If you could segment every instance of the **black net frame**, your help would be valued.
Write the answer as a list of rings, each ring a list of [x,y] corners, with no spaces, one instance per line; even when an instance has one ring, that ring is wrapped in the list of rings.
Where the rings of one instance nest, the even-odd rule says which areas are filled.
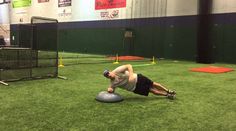
[[[27,24],[23,25],[22,24],[18,25],[18,31],[17,46],[11,47],[4,47],[0,48],[0,81],[13,81],[25,79],[45,78],[52,77],[58,77],[58,20],[54,19],[42,17],[31,17],[31,24]]]

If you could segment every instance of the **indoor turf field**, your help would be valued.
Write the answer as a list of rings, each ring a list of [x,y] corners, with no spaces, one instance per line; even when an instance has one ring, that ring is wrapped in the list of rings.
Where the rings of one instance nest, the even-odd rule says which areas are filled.
[[[89,130],[93,131],[130,130],[143,130],[147,131],[158,130],[236,130],[236,115],[235,111],[236,107],[236,94],[235,90],[236,80],[236,71],[226,73],[216,74],[193,72],[188,71],[190,68],[208,66],[207,64],[197,64],[194,62],[166,60],[158,60],[156,65],[147,65],[150,61],[122,61],[118,64],[112,64],[112,61],[101,62],[97,61],[93,61],[95,57],[84,59],[89,63],[83,64],[75,64],[79,61],[74,57],[75,62],[71,65],[71,60],[66,60],[67,54],[63,60],[64,68],[59,68],[59,75],[69,78],[65,80],[54,78],[50,79],[28,80],[9,82],[10,86],[0,85],[0,130],[4,131],[25,130]],[[106,90],[109,82],[102,74],[104,69],[113,69],[119,65],[128,63],[134,65],[134,71],[143,74],[177,92],[177,97],[174,101],[161,97],[155,96],[151,94],[147,97],[140,96],[117,88],[116,92],[123,96],[124,101],[117,103],[101,103],[95,100],[96,95],[101,91]],[[222,66],[235,69],[236,65],[220,63],[210,64],[216,66]],[[100,58],[105,56],[96,56]]]

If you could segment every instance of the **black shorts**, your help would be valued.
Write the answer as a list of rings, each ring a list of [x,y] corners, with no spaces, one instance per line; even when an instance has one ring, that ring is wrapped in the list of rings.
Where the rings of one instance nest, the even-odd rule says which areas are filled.
[[[136,87],[134,91],[133,91],[134,93],[146,96],[148,96],[148,95],[150,91],[150,89],[153,85],[153,81],[146,77],[141,74],[138,74],[137,77],[138,77],[137,80]]]

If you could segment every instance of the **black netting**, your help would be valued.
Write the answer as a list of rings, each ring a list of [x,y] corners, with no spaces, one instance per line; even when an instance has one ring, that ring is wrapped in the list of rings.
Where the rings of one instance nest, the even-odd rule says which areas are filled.
[[[0,50],[0,58],[1,56],[0,67],[2,69],[18,69],[27,68],[31,68],[31,49],[17,48],[4,48]]]
[[[57,24],[53,23],[36,23],[35,25],[34,23],[33,32],[33,49],[38,50],[42,50],[53,51],[57,50],[57,44],[54,43],[57,42]]]
[[[0,81],[5,81],[18,80],[26,78],[30,78],[53,77],[57,77],[58,73],[58,62],[57,39],[57,23],[58,23],[56,19],[45,18],[39,17],[32,17],[30,25],[19,25],[18,32],[18,37],[17,41],[18,45],[17,47],[6,47],[0,48]]]

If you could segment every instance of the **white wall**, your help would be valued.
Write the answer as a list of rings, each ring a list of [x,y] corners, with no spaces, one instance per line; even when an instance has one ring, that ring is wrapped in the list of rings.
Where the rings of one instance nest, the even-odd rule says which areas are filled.
[[[122,19],[129,18],[131,13],[131,8],[130,8],[132,0],[127,0],[126,8],[119,8],[107,9],[95,10],[95,0],[73,0],[72,5],[72,16],[71,20],[74,21],[87,21],[96,20],[113,19]],[[101,17],[101,13],[107,12],[111,15],[113,11],[118,11],[119,13],[117,17],[113,18],[103,18]]]
[[[198,0],[167,0],[167,16],[178,16],[193,15],[197,15],[198,11]]]
[[[95,0],[87,0],[83,1],[79,0],[76,0],[72,1],[72,20],[76,21],[91,20],[95,20],[97,19],[97,15],[94,9],[95,5],[95,2],[92,2]]]
[[[97,20],[112,19],[110,20],[117,19],[144,18],[151,17],[175,16],[193,15],[197,15],[198,5],[198,0],[127,0],[126,8],[115,8],[111,9],[95,10],[95,0],[72,0],[72,6],[64,7],[58,7],[58,0],[51,0],[45,3],[38,3],[38,0],[32,0],[32,4],[30,7],[18,8],[11,8],[11,23],[19,23],[20,19],[23,19],[23,23],[29,23],[31,16],[38,16],[54,18],[58,19],[60,22],[67,21],[88,21]],[[236,0],[213,0],[213,13],[223,13],[236,12]],[[118,15],[115,17],[110,17],[113,12],[118,12]],[[101,13],[102,14],[108,14],[108,17],[102,17]]]
[[[51,0],[48,2],[42,3],[38,3],[38,0],[32,0],[32,3],[30,7],[16,8],[11,8],[11,15],[12,23],[20,23],[20,19],[24,19],[22,23],[29,23],[32,16],[38,16],[54,18],[58,19],[60,22],[67,21],[88,21],[93,20],[114,19],[123,19],[131,17],[131,8],[130,8],[132,0],[127,0],[127,7],[125,8],[117,8],[101,10],[95,10],[95,0],[72,0],[72,6],[64,7],[58,7],[58,0]],[[119,12],[117,17],[111,18],[103,18],[101,17],[101,13],[107,12],[110,16],[114,11],[118,11]],[[65,15],[58,15],[64,11],[64,10],[68,13]]]
[[[57,18],[57,0],[50,0],[49,2],[39,3],[38,4],[38,0],[32,0],[31,6],[27,7],[19,8],[11,8],[11,23],[29,23],[32,16],[39,16],[53,18]],[[20,19],[24,21],[20,22]]]
[[[10,25],[9,10],[9,4],[1,4],[0,7],[0,35],[1,35],[3,36],[5,40],[7,45],[11,44],[10,43],[10,38],[9,40],[10,34],[10,30],[9,23]]]
[[[213,9],[212,7],[213,13],[229,13],[236,12],[236,0],[213,0]]]
[[[131,7],[133,10],[133,18],[140,18],[155,17],[159,17],[166,16],[167,4],[167,0],[145,0],[147,1],[141,0],[133,0],[133,2],[131,6]]]
[[[0,7],[0,24],[9,24],[10,23],[9,14],[9,5],[7,4],[1,4]]]
[[[12,24],[19,23],[29,23],[30,21],[30,17],[31,13],[29,13],[30,9],[29,7],[23,7],[25,8],[21,8],[11,9],[11,18],[10,16],[11,22]]]
[[[57,0],[50,0],[49,2],[39,3],[36,1],[38,0],[34,1],[36,0],[32,0],[32,4],[31,8],[29,8],[30,13],[29,11],[30,16],[29,14],[30,18],[32,16],[42,16],[52,18],[57,17]]]

